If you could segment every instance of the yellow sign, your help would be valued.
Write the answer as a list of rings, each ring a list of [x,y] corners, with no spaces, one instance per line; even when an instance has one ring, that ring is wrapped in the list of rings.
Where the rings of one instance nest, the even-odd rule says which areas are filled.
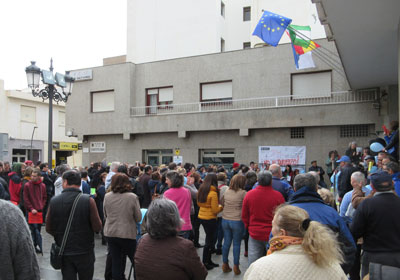
[[[64,142],[60,142],[59,150],[60,150],[77,151],[78,149],[78,143],[72,143]]]
[[[175,151],[175,155],[178,156],[180,155],[180,149],[176,149]]]
[[[52,159],[52,169],[54,169],[56,165],[55,163],[55,159]]]

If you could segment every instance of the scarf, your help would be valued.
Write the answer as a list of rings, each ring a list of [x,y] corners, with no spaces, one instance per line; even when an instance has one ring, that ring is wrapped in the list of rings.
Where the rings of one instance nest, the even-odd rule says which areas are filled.
[[[282,250],[283,249],[290,245],[298,245],[302,244],[303,240],[303,238],[287,236],[276,236],[271,239],[269,243],[270,245],[267,255],[269,255],[276,251]]]

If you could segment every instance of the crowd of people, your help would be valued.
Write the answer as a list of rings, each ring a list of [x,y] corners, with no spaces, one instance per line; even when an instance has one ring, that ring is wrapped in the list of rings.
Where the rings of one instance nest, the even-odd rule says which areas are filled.
[[[329,151],[324,170],[314,159],[307,172],[276,164],[260,167],[252,161],[249,165],[234,163],[230,170],[221,165],[197,166],[189,163],[152,166],[141,163],[130,164],[115,162],[108,164],[102,162],[92,163],[89,168],[71,168],[66,164],[57,166],[54,174],[45,163],[34,164],[30,161],[12,164],[0,162],[0,237],[2,241],[0,253],[0,275],[13,275],[4,279],[41,279],[36,254],[43,254],[41,228],[44,224],[47,232],[53,236],[55,242],[52,246],[61,248],[62,256],[61,271],[64,279],[92,279],[94,272],[94,235],[98,232],[108,252],[105,267],[105,279],[126,279],[126,265],[131,266],[130,274],[136,279],[153,279],[156,272],[159,279],[205,279],[209,271],[220,266],[213,261],[213,254],[222,255],[221,272],[240,275],[241,250],[249,266],[243,279],[358,279],[378,277],[384,271],[391,280],[400,274],[400,222],[397,217],[400,212],[400,173],[396,148],[373,152],[367,147],[360,150],[353,141],[344,155],[340,156],[337,151]],[[205,231],[205,244],[199,243],[200,225]],[[229,253],[232,246],[234,260],[229,260]],[[202,247],[201,259],[196,251]]]

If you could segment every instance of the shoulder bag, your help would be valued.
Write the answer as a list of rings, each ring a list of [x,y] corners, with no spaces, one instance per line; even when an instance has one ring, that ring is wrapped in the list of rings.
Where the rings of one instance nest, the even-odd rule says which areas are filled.
[[[50,254],[50,260],[51,266],[55,269],[61,269],[62,263],[62,257],[69,233],[77,203],[79,199],[82,195],[82,193],[79,193],[75,199],[72,207],[71,212],[69,217],[64,235],[62,240],[61,247],[59,246],[54,242],[52,244]]]

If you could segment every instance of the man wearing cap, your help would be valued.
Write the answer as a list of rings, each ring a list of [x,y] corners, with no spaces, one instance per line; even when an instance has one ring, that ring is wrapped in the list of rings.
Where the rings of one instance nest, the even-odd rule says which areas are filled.
[[[31,160],[27,160],[24,162],[27,167],[32,167],[33,169],[34,165],[33,167],[33,162]]]
[[[399,166],[396,162],[392,162],[392,161],[388,163],[383,165],[383,167],[384,171],[388,172],[392,177],[392,179],[394,183],[394,188],[398,196],[399,194],[400,196],[400,173]]]
[[[351,231],[355,239],[362,237],[364,241],[363,246],[364,253],[362,257],[362,279],[369,271],[369,264],[373,263],[400,268],[400,219],[397,217],[400,212],[400,198],[393,191],[393,187],[392,176],[386,172],[379,171],[371,175],[371,186],[376,192],[372,198],[364,200],[358,207],[351,225]]]
[[[341,172],[338,179],[338,184],[339,200],[340,202],[345,194],[353,189],[351,183],[351,175],[355,172],[359,170],[353,166],[349,157],[347,156],[343,156],[337,161],[340,165],[340,168]]]

